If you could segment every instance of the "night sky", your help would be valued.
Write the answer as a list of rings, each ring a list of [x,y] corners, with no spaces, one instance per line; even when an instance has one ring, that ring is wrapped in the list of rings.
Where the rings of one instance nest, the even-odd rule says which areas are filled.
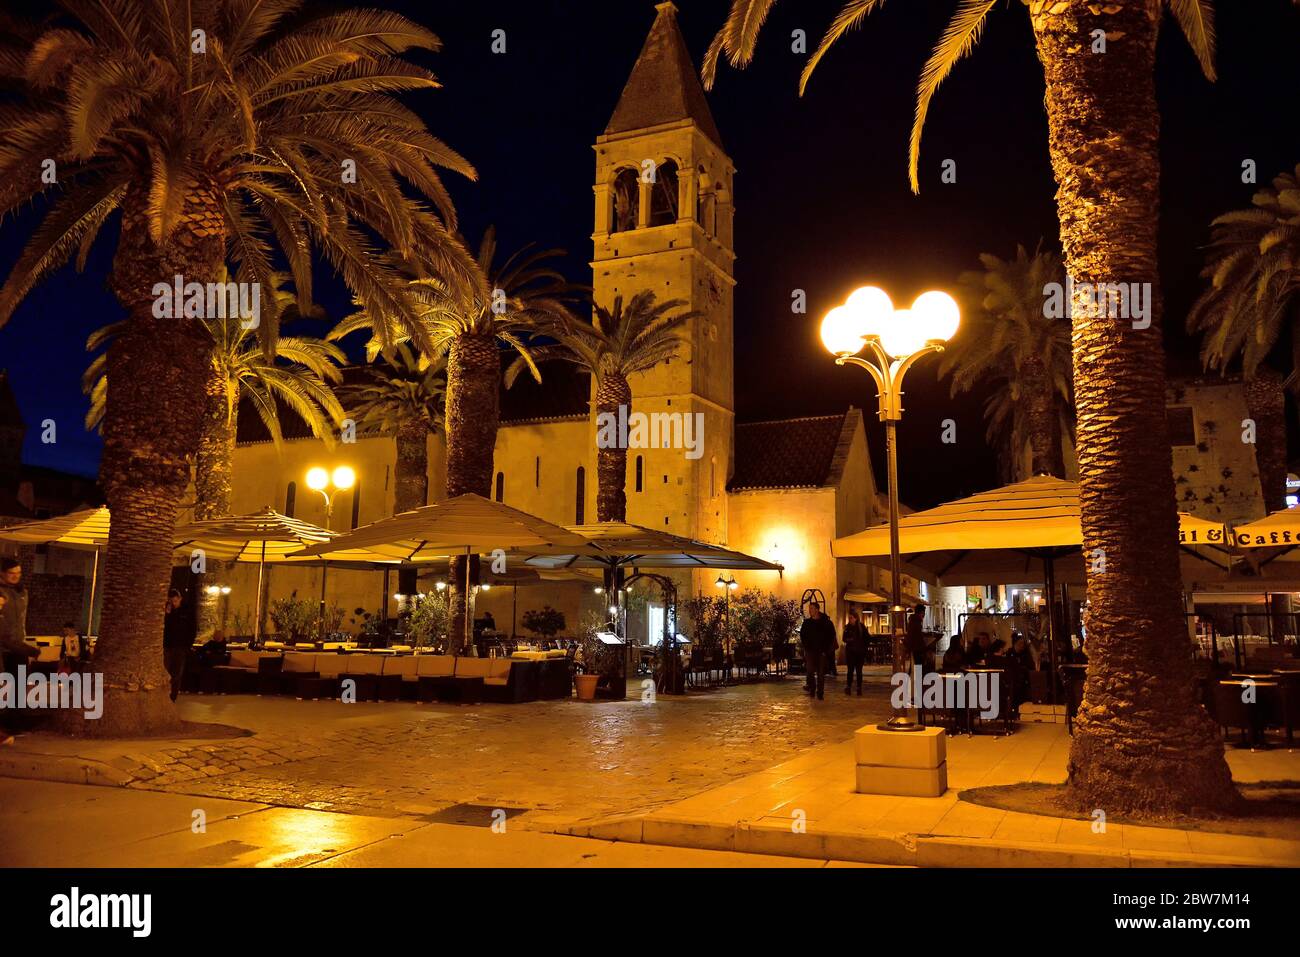
[[[1016,0],[994,10],[980,46],[949,77],[933,102],[922,147],[922,194],[913,197],[906,181],[906,150],[918,73],[956,2],[889,3],[826,57],[802,100],[795,91],[804,56],[790,52],[790,31],[803,27],[813,48],[840,3],[786,0],[766,24],[755,63],[740,73],[725,66],[709,100],[736,173],[736,402],[739,421],[842,411],[848,403],[875,412],[868,376],[834,366],[816,338],[820,316],[859,284],[880,284],[902,305],[926,288],[953,288],[959,271],[976,267],[980,251],[1009,257],[1017,243],[1058,242],[1043,107],[1043,82],[1024,5]],[[446,46],[429,61],[446,88],[408,98],[434,131],[477,165],[479,182],[448,177],[464,232],[474,246],[485,225],[496,223],[503,252],[530,242],[569,250],[564,268],[574,281],[590,282],[594,138],[603,131],[655,14],[651,0],[574,2],[374,3],[394,7],[434,29]],[[1300,161],[1294,94],[1300,87],[1300,9],[1282,0],[1218,3],[1218,83],[1206,83],[1173,20],[1164,20],[1158,69],[1162,130],[1161,263],[1167,345],[1172,356],[1194,358],[1196,346],[1183,332],[1183,316],[1199,289],[1200,252],[1213,216],[1248,204],[1255,187],[1240,182],[1241,160],[1255,159],[1261,184]],[[80,426],[87,403],[79,389],[87,333],[122,316],[105,286],[114,232],[106,228],[83,275],[66,268],[31,294],[0,336],[0,368],[8,367],[29,425],[25,461],[91,475],[96,471],[100,443]],[[920,508],[997,484],[996,462],[985,444],[980,397],[951,400],[930,359],[909,372],[899,468],[904,502]],[[697,62],[725,15],[727,0],[677,0],[680,22]],[[37,220],[35,212],[0,225],[0,272],[5,275]],[[345,310],[349,297],[322,269],[316,296],[337,315]],[[872,415],[867,424],[878,477],[883,480],[883,431]],[[39,422],[50,417],[58,423],[58,443],[41,445]],[[958,420],[957,445],[939,443],[942,418]],[[790,313],[791,290],[808,291],[808,315]],[[943,158],[957,160],[957,184],[938,181]],[[507,33],[507,54],[490,53],[491,31]]]

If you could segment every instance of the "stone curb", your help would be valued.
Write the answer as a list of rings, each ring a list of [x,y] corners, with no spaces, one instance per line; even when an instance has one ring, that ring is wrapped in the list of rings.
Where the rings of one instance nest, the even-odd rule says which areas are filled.
[[[817,831],[812,828],[801,834],[792,832],[788,826],[741,821],[731,825],[697,819],[643,815],[617,817],[562,827],[557,833],[604,840],[804,858],[902,866],[984,868],[1070,868],[1295,867],[1295,860],[1187,854],[1146,850],[1116,850],[1074,845],[996,841],[992,839],[877,832]]]
[[[133,782],[135,778],[130,773],[97,760],[74,756],[41,754],[36,752],[16,751],[11,747],[0,750],[0,776],[60,783],[83,784],[116,787],[124,787]]]

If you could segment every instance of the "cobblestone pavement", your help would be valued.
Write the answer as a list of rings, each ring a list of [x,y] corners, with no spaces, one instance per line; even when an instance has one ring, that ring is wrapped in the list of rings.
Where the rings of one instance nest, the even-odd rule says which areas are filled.
[[[809,747],[847,739],[857,727],[888,715],[887,684],[871,679],[862,696],[845,697],[840,684],[829,685],[825,701],[809,701],[798,678],[744,685],[646,703],[640,701],[581,703],[570,700],[508,705],[351,704],[249,696],[183,696],[180,707],[186,720],[229,724],[252,730],[253,736],[172,744],[164,748],[130,751],[108,762],[131,777],[130,787],[299,807],[376,815],[433,814],[455,803],[528,810],[513,821],[519,826],[541,830],[594,817],[653,808],[782,762]]]

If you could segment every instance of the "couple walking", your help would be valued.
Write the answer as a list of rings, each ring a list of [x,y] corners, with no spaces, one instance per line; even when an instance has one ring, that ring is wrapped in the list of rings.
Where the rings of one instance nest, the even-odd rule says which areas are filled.
[[[829,618],[822,613],[819,603],[809,602],[809,614],[800,627],[800,637],[805,662],[806,680],[805,691],[819,699],[824,699],[825,673],[832,668],[838,644],[835,627]],[[843,633],[846,662],[846,679],[845,694],[851,693],[856,675],[857,695],[862,694],[862,677],[867,645],[867,633],[856,612],[851,611]]]

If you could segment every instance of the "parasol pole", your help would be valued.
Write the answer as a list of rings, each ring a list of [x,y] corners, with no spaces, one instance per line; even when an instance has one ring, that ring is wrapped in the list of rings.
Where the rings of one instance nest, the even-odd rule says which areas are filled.
[[[96,546],[92,567],[92,573],[90,586],[89,605],[87,612],[86,633],[88,639],[93,632],[95,602],[97,586],[98,569],[101,549]]]
[[[471,613],[470,586],[471,573],[470,546],[466,546],[465,587],[463,595],[464,605],[464,641],[461,649],[467,653],[472,644],[472,626]]]
[[[265,564],[265,539],[261,544],[257,590],[255,604],[254,637],[254,645],[260,644],[263,585]]]

